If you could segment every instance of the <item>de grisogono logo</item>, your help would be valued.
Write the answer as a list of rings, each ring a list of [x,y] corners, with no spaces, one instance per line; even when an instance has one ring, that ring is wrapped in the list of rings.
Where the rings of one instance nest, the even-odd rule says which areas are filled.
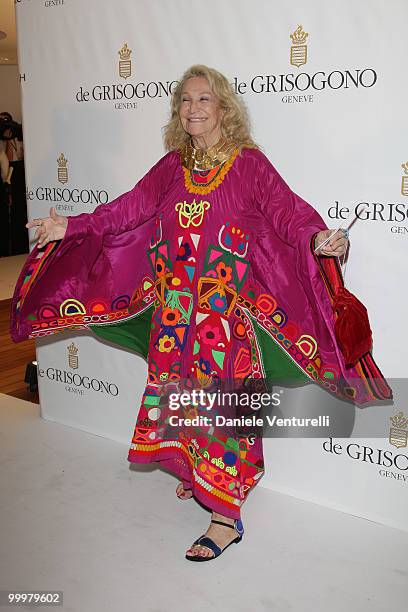
[[[66,0],[45,0],[44,5],[47,9],[48,8],[59,6],[63,6],[65,4]]]
[[[80,396],[84,396],[88,392],[100,393],[115,397],[119,395],[119,387],[113,382],[85,375],[78,371],[80,367],[79,358],[79,349],[73,341],[66,348],[66,361],[68,369],[61,369],[54,367],[42,368],[40,364],[38,366],[38,375],[42,378],[46,378],[51,382],[65,385],[65,391]]]
[[[49,8],[53,7],[62,6],[66,3],[66,0],[43,0],[43,4],[45,8]],[[23,3],[32,0],[14,0],[15,5],[19,5]]]
[[[143,100],[153,99],[171,96],[173,88],[177,85],[178,80],[156,80],[133,82],[128,80],[132,75],[132,62],[131,58],[132,50],[126,41],[118,52],[119,56],[119,60],[112,55],[112,63],[111,61],[112,74],[117,75],[126,82],[96,84],[88,85],[81,85],[75,93],[75,99],[77,103],[92,102],[112,102],[115,109],[136,109],[138,106],[138,101]],[[117,60],[118,66],[114,67]]]
[[[103,189],[85,188],[74,187],[67,185],[70,181],[68,160],[62,151],[56,159],[56,180],[65,187],[60,187],[55,185],[31,187],[27,187],[26,196],[29,201],[35,200],[55,206],[56,212],[75,212],[78,204],[89,205],[95,206],[109,202],[109,195],[107,191]]]
[[[390,418],[391,423],[391,427],[389,433],[389,443],[398,448],[406,448],[408,441],[408,417],[407,419],[402,411]]]
[[[302,25],[298,26],[289,36],[292,42],[289,48],[289,64],[297,68],[297,72],[257,75],[250,77],[250,81],[239,81],[238,77],[234,77],[233,85],[236,93],[243,94],[249,93],[262,94],[282,94],[281,101],[285,103],[314,103],[316,92],[324,90],[333,90],[357,88],[369,89],[375,85],[378,77],[375,69],[371,67],[358,68],[334,69],[328,72],[319,70],[311,74],[305,71],[299,71],[300,67],[305,65],[309,59],[307,39],[310,33],[305,32]]]
[[[406,162],[401,164],[402,169],[403,167],[404,173],[401,179],[401,195],[406,196],[408,196],[408,161]]]
[[[65,157],[63,153],[61,153],[59,157],[57,159],[58,168],[57,173],[58,181],[62,184],[64,184],[68,182],[68,170],[67,165],[68,161]]]
[[[405,452],[394,452],[393,450],[381,448],[376,448],[356,442],[350,442],[345,446],[330,438],[322,444],[323,451],[339,456],[340,455],[346,456],[350,460],[358,461],[377,469],[377,473],[380,477],[389,478],[404,483],[408,483],[408,454]],[[391,426],[388,433],[388,443],[399,450],[406,448],[408,443],[408,419],[402,411],[390,418]]]
[[[118,69],[119,67],[119,77],[126,79],[131,76],[132,68],[132,62],[130,58],[132,51],[133,50],[129,49],[126,42],[122,48],[118,52],[120,57],[119,64]]]
[[[71,369],[75,370],[79,368],[79,359],[78,350],[79,350],[75,345],[73,341],[67,348],[68,350],[68,365]]]
[[[361,201],[356,204],[349,206],[340,204],[338,200],[335,204],[329,207],[327,214],[330,219],[345,220],[353,213],[360,221],[369,222],[383,223],[393,235],[403,236],[408,237],[408,203],[404,202],[394,202],[390,203]],[[399,190],[399,195],[408,197],[408,161],[400,165],[404,171],[400,181],[398,176]]]
[[[303,65],[307,63],[307,50],[306,39],[309,34],[303,30],[302,24],[298,26],[298,28],[289,36],[292,40],[292,44],[290,48],[290,64],[298,68]]]

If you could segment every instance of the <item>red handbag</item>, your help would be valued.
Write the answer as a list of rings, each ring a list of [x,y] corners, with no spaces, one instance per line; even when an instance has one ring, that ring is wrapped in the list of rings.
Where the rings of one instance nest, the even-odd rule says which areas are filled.
[[[365,354],[371,350],[372,344],[372,332],[369,321],[366,307],[347,289],[343,286],[338,286],[334,295],[332,307],[337,316],[334,328],[336,339],[344,357],[346,366],[353,366]]]

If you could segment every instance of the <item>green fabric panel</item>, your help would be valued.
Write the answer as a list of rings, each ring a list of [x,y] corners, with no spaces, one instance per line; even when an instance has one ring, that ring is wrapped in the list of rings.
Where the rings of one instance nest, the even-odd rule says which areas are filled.
[[[126,320],[111,324],[92,324],[88,326],[94,334],[121,347],[134,352],[147,359],[148,355],[153,305],[139,315]],[[253,317],[250,315],[259,345],[267,379],[290,385],[310,382],[310,378],[297,366],[283,348],[282,349],[257,322]]]
[[[132,351],[147,359],[148,355],[149,344],[151,328],[151,322],[153,311],[153,305],[152,305],[140,314],[129,319],[110,324],[92,324],[88,326],[95,335],[111,342],[121,347]]]
[[[143,401],[144,404],[147,405],[151,405],[155,406],[159,405],[160,401],[160,397],[158,395],[157,397],[153,396],[146,396]]]
[[[310,378],[296,365],[292,359],[280,345],[274,340],[268,334],[257,322],[252,315],[249,315],[253,323],[254,328],[261,351],[266,377],[274,382],[280,382],[287,385],[298,385],[301,383],[310,382]]]

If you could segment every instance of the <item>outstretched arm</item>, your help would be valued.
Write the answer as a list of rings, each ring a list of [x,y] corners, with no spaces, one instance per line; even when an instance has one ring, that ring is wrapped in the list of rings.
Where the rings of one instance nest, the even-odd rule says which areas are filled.
[[[121,195],[109,203],[98,205],[92,213],[82,213],[78,215],[65,217],[57,214],[54,207],[50,209],[50,216],[42,219],[35,219],[26,224],[27,228],[38,227],[35,237],[39,247],[45,246],[48,242],[62,239],[67,236],[73,236],[77,239],[89,237],[101,237],[108,234],[117,235],[135,228],[151,218],[156,213],[161,194],[165,188],[167,172],[169,164],[169,154],[156,163],[142,179],[129,191]]]

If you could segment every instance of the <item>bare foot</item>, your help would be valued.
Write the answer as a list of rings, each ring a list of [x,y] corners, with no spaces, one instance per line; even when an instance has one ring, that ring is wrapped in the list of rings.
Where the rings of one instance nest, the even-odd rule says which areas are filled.
[[[235,529],[222,525],[211,523],[205,534],[213,540],[215,544],[221,548],[221,550],[236,538],[238,534]],[[196,555],[208,557],[213,557],[214,553],[212,550],[205,546],[198,544],[194,544],[185,552],[190,556],[196,556]],[[233,525],[234,523],[234,519],[227,517],[213,511],[212,515],[212,519],[221,521]]]
[[[189,489],[184,489],[183,484],[181,483],[180,482],[176,489],[176,493],[179,498],[183,500],[184,500],[188,499],[192,497],[192,491]]]

